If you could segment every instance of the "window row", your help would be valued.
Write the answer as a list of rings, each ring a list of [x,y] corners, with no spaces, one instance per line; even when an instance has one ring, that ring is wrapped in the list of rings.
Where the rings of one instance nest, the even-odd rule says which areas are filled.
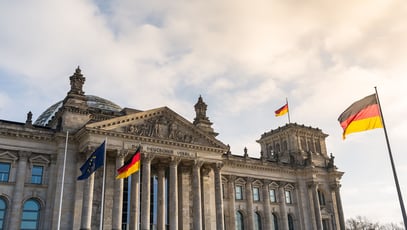
[[[241,211],[237,211],[235,217],[235,222],[236,230],[237,230],[252,229],[248,227],[245,227],[245,221],[243,213]],[[262,222],[263,223],[260,213],[256,212],[253,215],[254,225],[254,230],[262,230],[263,228]],[[272,219],[271,221],[272,226],[271,226],[273,230],[278,230],[279,228],[279,221],[275,212],[271,214]],[[293,216],[290,214],[287,215],[288,229],[290,230],[294,230],[294,223]]]
[[[240,185],[236,185],[235,188],[235,199],[238,200],[242,200],[244,199],[243,192],[244,187]],[[253,201],[260,201],[260,188],[258,187],[253,187],[252,190],[252,196]],[[270,189],[269,190],[269,200],[274,203],[278,201],[277,199],[276,190],[277,189],[272,188]],[[285,202],[288,204],[292,204],[292,191],[290,190],[284,190],[284,192]]]
[[[31,169],[31,178],[30,182],[33,184],[42,184],[43,182],[44,171],[44,167],[39,165],[33,165]],[[10,163],[0,162],[0,182],[9,182],[10,178],[11,165]]]
[[[21,219],[20,229],[23,230],[34,230],[39,229],[40,212],[41,208],[40,203],[35,199],[28,199],[23,205]],[[5,199],[1,197],[0,198],[0,230],[6,229],[5,228],[5,220],[7,213],[7,203]]]

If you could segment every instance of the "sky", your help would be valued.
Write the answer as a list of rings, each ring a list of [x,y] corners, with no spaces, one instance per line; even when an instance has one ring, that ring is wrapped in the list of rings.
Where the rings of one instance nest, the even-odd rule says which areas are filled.
[[[0,119],[25,122],[27,112],[32,111],[34,120],[49,106],[64,98],[70,87],[69,78],[79,65],[86,79],[84,90],[86,94],[101,96],[121,106],[143,110],[166,106],[192,122],[195,115],[194,106],[200,94],[208,107],[207,114],[220,141],[230,145],[233,154],[242,155],[246,146],[250,157],[259,157],[260,147],[257,141],[263,133],[285,125],[288,121],[287,116],[275,117],[274,113],[288,98],[291,122],[322,129],[329,136],[326,140],[328,152],[335,156],[335,165],[343,172],[341,194],[346,219],[360,215],[382,223],[401,222],[402,218],[383,130],[379,129],[349,135],[345,141],[341,137],[342,130],[336,118],[353,102],[373,93],[377,87],[403,197],[407,200],[407,155],[404,146],[407,136],[407,16],[407,4],[401,0],[352,0],[334,1],[312,0],[193,0],[151,1],[129,0],[81,0],[59,1],[50,0],[20,1],[2,0],[0,4]]]

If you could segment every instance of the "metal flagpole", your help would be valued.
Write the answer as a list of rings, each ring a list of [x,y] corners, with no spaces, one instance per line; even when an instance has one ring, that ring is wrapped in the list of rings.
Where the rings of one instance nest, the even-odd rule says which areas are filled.
[[[286,96],[287,113],[288,113],[288,123],[290,124],[291,123],[290,120],[290,111],[288,103],[288,100]]]
[[[64,180],[65,174],[66,162],[67,148],[69,132],[68,130],[66,133],[65,149],[64,154],[63,167],[62,172],[61,189],[60,195],[59,210],[58,218],[57,227],[58,230],[60,229],[61,216],[62,202],[64,190]]]
[[[105,186],[106,168],[106,160],[107,162],[106,156],[107,140],[107,136],[105,139],[104,157],[103,161],[104,160],[103,174],[102,191],[101,206],[100,223],[99,229],[102,230],[103,230],[103,226],[104,210],[105,191]]]
[[[403,200],[400,188],[396,171],[393,159],[390,145],[384,120],[384,119],[381,107],[377,90],[377,87],[373,87],[375,88],[376,96],[377,101],[379,106],[380,115],[384,131],[387,144],[388,151],[390,159],[394,178],[397,190],[399,201],[403,217],[403,220],[404,224],[406,230],[407,228],[407,218]]]

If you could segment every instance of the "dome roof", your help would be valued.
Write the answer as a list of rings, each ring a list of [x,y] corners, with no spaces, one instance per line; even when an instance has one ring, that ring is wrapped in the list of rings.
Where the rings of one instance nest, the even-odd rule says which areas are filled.
[[[119,112],[123,109],[122,108],[116,104],[106,99],[96,96],[90,95],[86,95],[87,104],[90,108],[94,108],[107,111]],[[62,100],[52,105],[41,114],[34,123],[35,125],[46,126],[48,122],[52,119],[56,112],[62,107],[63,102]]]

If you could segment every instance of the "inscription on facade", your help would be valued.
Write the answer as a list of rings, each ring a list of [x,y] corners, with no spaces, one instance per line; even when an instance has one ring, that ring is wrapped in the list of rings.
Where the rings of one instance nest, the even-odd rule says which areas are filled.
[[[153,153],[163,154],[174,155],[184,157],[192,157],[196,156],[196,153],[186,151],[182,150],[176,150],[164,148],[153,146],[145,146],[145,151]]]

